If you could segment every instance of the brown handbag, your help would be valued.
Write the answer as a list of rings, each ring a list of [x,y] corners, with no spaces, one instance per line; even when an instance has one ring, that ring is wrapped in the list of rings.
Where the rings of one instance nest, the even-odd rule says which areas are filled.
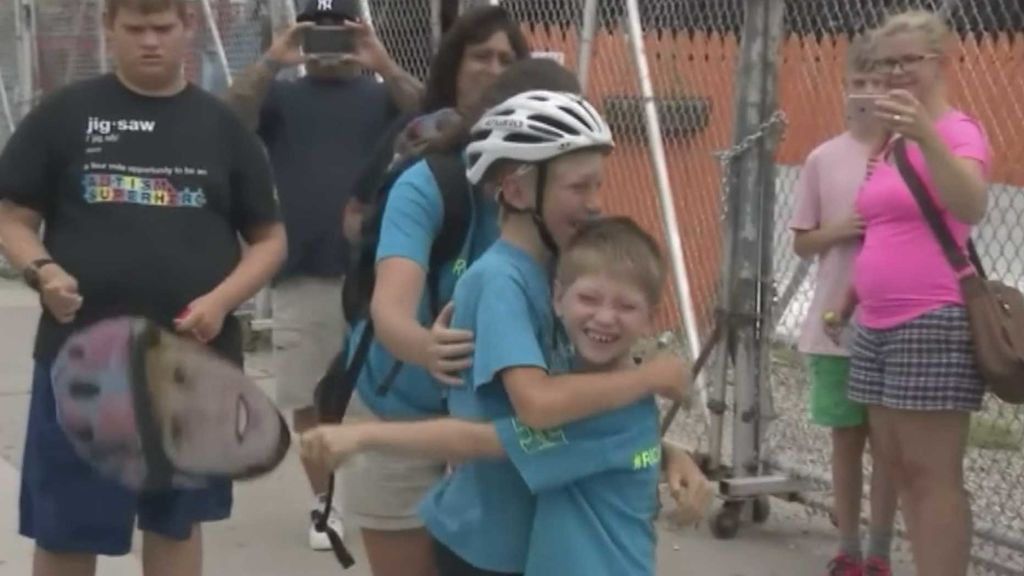
[[[1003,401],[1014,404],[1024,404],[1024,295],[1017,289],[986,277],[973,243],[969,240],[967,246],[970,262],[959,248],[951,232],[944,222],[937,206],[917,172],[909,162],[904,138],[898,138],[894,144],[893,151],[897,168],[912,193],[932,231],[940,244],[949,263],[960,278],[960,286],[967,310],[969,327],[971,332],[978,369],[985,383],[994,394]]]

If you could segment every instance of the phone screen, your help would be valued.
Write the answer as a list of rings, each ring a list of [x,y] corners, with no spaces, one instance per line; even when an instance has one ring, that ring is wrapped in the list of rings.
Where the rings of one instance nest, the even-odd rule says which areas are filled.
[[[303,50],[307,55],[326,55],[349,54],[354,52],[354,40],[352,30],[337,26],[315,26],[306,30],[304,37]]]

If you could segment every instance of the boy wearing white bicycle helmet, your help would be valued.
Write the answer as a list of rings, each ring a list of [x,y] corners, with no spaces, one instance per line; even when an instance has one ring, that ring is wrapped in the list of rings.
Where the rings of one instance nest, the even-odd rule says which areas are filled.
[[[560,248],[574,238],[580,228],[598,214],[604,159],[614,146],[609,127],[595,109],[581,97],[565,93],[536,91],[520,94],[489,110],[473,129],[467,152],[469,182],[496,196],[501,207],[500,238],[460,279],[453,297],[452,327],[474,332],[473,364],[460,375],[464,385],[449,391],[450,415],[466,420],[489,421],[505,419],[509,425],[498,427],[504,443],[528,455],[559,454],[561,464],[585,475],[608,465],[609,449],[576,439],[569,423],[630,405],[656,394],[681,399],[688,384],[688,370],[681,358],[661,356],[635,369],[568,374],[570,356],[567,341],[553,315],[550,272]],[[523,477],[541,483],[542,469],[528,470],[513,456],[511,460],[481,460],[462,463],[426,498],[420,509],[428,530],[437,541],[440,576],[518,574],[526,571],[528,550],[533,557],[541,545],[560,546],[558,540],[533,527],[536,501]],[[657,465],[661,458],[656,437],[640,464]],[[550,456],[535,459],[552,471]]]

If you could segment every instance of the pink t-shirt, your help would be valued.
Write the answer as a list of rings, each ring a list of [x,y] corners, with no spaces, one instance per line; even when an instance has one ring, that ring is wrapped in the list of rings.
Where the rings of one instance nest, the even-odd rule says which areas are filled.
[[[963,303],[957,276],[950,266],[911,193],[899,173],[892,159],[877,162],[858,196],[856,206],[866,223],[864,243],[855,263],[854,280],[859,303],[857,318],[861,325],[874,329],[885,329],[899,325],[943,306]],[[977,122],[959,111],[951,110],[935,124],[939,135],[955,156],[979,161],[986,173],[990,162],[990,152],[984,132]],[[970,226],[957,220],[945,209],[934,188],[934,184],[919,147],[908,140],[907,150],[910,160],[938,205],[958,244],[965,249],[971,230]]]
[[[790,228],[795,231],[811,231],[847,219],[853,214],[856,197],[865,177],[870,153],[870,149],[847,132],[820,145],[810,153],[804,164],[795,188],[796,205]],[[802,328],[798,343],[799,350],[806,354],[849,356],[845,341],[839,347],[825,333],[822,317],[825,311],[838,309],[849,290],[853,263],[859,248],[859,241],[854,240],[834,246],[819,256],[815,291]]]

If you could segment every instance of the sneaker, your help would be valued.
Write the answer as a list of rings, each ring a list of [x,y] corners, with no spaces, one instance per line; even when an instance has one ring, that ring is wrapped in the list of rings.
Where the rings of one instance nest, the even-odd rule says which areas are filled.
[[[322,495],[317,498],[317,503],[310,513],[311,522],[309,530],[309,545],[315,551],[327,551],[331,550],[330,540],[327,533],[316,528],[317,520],[321,517],[325,503],[325,497]],[[327,524],[344,540],[344,527],[341,518],[341,514],[336,505],[332,505]]]
[[[875,557],[873,558],[869,558],[864,565],[863,572],[863,576],[892,576],[892,571],[888,560],[881,558]]]
[[[865,576],[860,562],[847,554],[840,554],[831,561],[828,566],[828,576]]]

